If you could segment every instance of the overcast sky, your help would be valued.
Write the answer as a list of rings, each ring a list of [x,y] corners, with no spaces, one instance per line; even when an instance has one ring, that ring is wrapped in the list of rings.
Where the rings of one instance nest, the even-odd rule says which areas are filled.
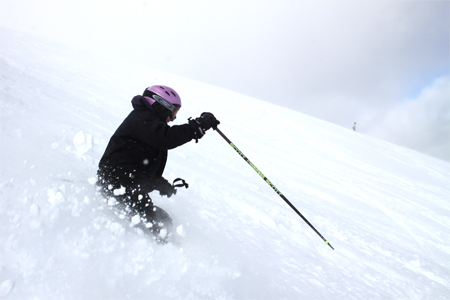
[[[384,139],[450,161],[449,11],[449,1],[348,1],[230,0],[190,1],[112,0],[0,0],[0,26],[6,27],[48,38],[120,60],[135,60],[150,67],[175,73],[281,105],[350,129],[353,123],[357,121],[357,131]]]

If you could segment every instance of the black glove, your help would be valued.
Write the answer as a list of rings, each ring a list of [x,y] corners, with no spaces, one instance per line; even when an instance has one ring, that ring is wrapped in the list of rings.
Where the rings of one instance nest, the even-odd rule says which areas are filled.
[[[212,113],[207,112],[203,112],[199,118],[197,118],[197,119],[201,127],[204,131],[206,131],[211,128],[216,128],[220,123],[215,117]]]
[[[166,179],[162,178],[161,178],[157,184],[157,186],[155,189],[159,190],[161,196],[167,196],[169,199],[172,195],[176,194],[176,190],[174,186],[167,181]]]
[[[202,138],[206,131],[211,128],[215,128],[221,123],[214,117],[215,116],[211,113],[203,112],[199,118],[193,119],[189,118],[189,125],[194,129],[194,133],[196,142],[198,142],[198,139]]]

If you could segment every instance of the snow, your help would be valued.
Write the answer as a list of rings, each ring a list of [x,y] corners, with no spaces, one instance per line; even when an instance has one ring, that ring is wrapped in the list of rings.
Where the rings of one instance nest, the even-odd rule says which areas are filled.
[[[447,299],[450,292],[450,164],[446,162],[243,95],[127,62],[107,61],[73,49],[1,28],[1,72],[0,273],[0,297],[7,299],[401,299]],[[175,196],[168,198],[152,192],[154,202],[170,214],[174,222],[174,242],[163,246],[154,243],[125,218],[116,216],[95,189],[95,175],[98,162],[111,135],[131,110],[131,98],[148,86],[159,83],[174,87],[182,96],[183,106],[174,124],[180,124],[204,111],[213,112],[221,122],[220,129],[297,208],[334,247],[334,251],[280,198],[219,134],[211,130],[197,143],[193,142],[170,151],[165,176],[169,181],[181,176],[189,183],[189,189],[180,188]]]

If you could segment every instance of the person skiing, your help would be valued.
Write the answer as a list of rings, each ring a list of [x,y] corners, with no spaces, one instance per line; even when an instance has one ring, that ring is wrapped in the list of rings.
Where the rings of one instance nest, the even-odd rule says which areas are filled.
[[[112,136],[99,163],[97,174],[98,178],[97,185],[101,194],[107,199],[109,204],[117,207],[130,219],[141,221],[138,226],[148,233],[152,234],[158,242],[165,242],[172,228],[172,221],[169,215],[162,209],[154,205],[148,193],[155,190],[159,191],[160,195],[170,197],[176,193],[176,187],[183,186],[188,187],[184,180],[178,178],[174,181],[182,181],[182,184],[170,184],[163,176],[169,150],[182,145],[194,139],[198,142],[210,128],[215,128],[220,123],[212,113],[205,112],[195,119],[189,118],[187,124],[168,126],[169,122],[174,121],[181,107],[181,98],[173,88],[161,85],[154,85],[147,88],[142,95],[134,96],[131,102],[133,109]]]

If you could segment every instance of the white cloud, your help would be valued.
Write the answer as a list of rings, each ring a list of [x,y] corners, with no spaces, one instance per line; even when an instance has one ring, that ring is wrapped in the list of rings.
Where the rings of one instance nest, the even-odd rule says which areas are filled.
[[[372,128],[365,127],[366,133],[394,143],[400,145],[434,156],[450,162],[450,80],[448,76],[444,76],[437,79],[429,86],[423,89],[419,96],[415,99],[410,100],[397,103],[395,106],[388,110],[386,114],[379,119],[375,120],[371,123]]]

